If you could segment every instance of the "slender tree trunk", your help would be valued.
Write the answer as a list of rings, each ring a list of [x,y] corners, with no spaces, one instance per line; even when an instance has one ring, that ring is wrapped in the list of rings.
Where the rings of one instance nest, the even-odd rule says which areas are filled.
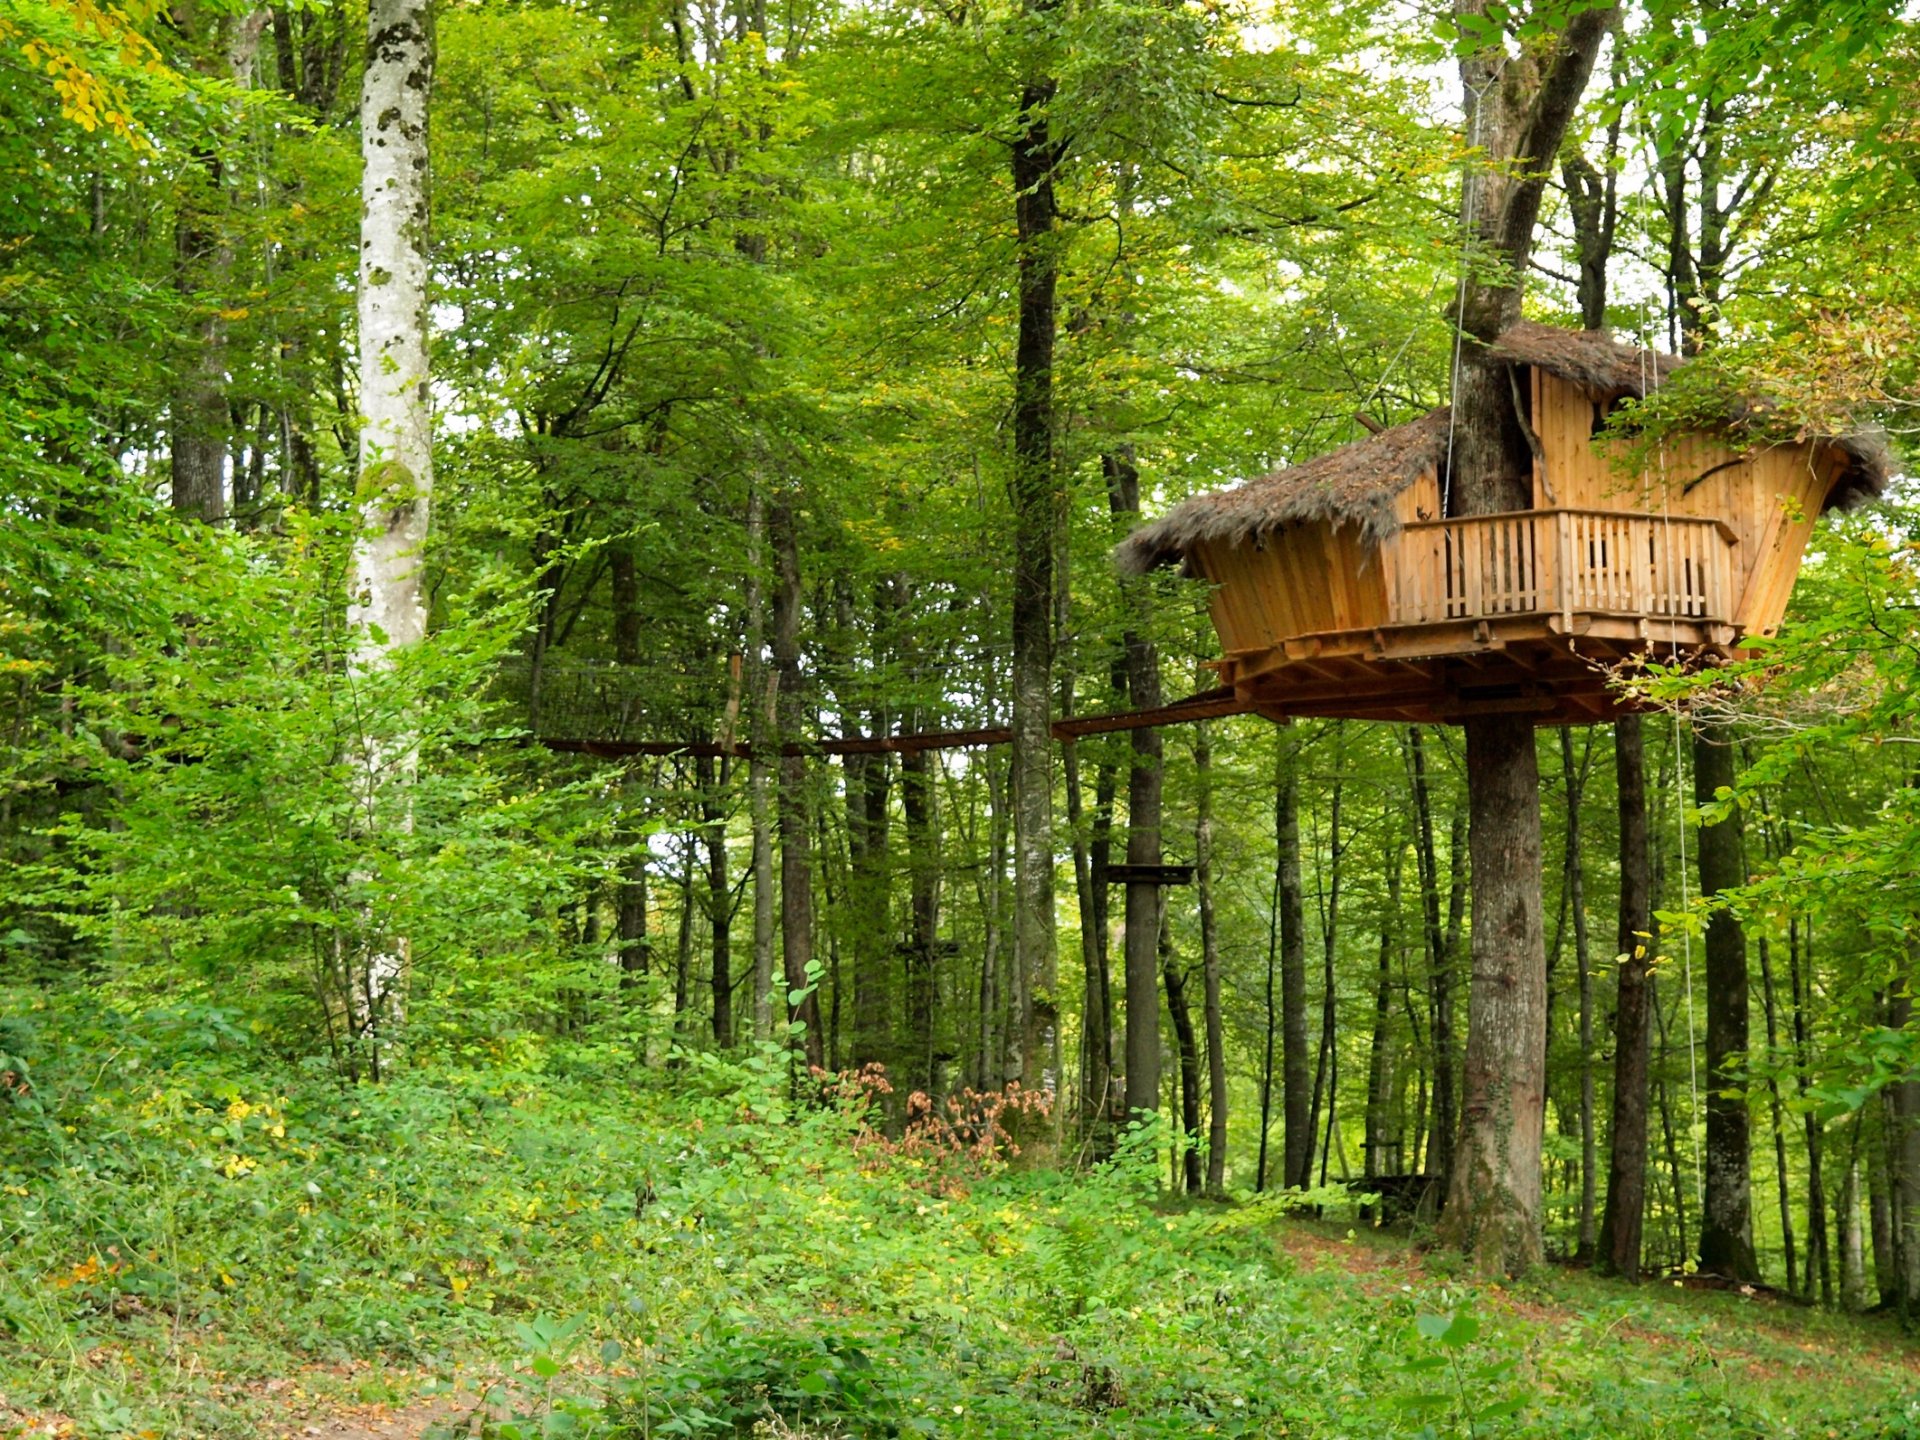
[[[1157,960],[1164,896],[1162,888],[1154,881],[1130,880],[1125,889],[1126,1113],[1130,1121],[1143,1117],[1156,1106],[1159,1089],[1160,1049]],[[1163,739],[1157,727],[1131,730],[1132,761],[1128,786],[1127,865],[1158,866],[1162,861]],[[1136,709],[1153,709],[1163,703],[1158,649],[1146,635],[1150,591],[1144,578],[1126,581],[1128,620],[1123,639],[1129,703]],[[1110,508],[1115,517],[1136,517],[1139,512],[1139,477],[1130,455],[1120,451],[1105,457]]]
[[[616,901],[616,925],[621,988],[636,989],[649,970],[650,944],[648,925],[648,854],[646,838],[637,826],[623,826],[623,839],[627,849]],[[631,806],[639,803],[631,796],[637,788],[629,782],[622,787],[630,795],[622,804]]]
[[[1287,1188],[1309,1188],[1314,1144],[1313,1081],[1307,1034],[1306,940],[1298,802],[1298,746],[1283,737],[1276,783],[1276,885],[1280,939],[1282,1086],[1284,1120],[1282,1185]]]
[[[984,941],[980,987],[978,1088],[984,1090],[1000,1089],[1006,1079],[1000,967],[1004,928],[1004,895],[1008,856],[1007,782],[1004,771],[991,760],[986,767],[989,799],[989,855],[982,893],[984,917]]]
[[[1811,1295],[1814,1274],[1817,1267],[1823,1304],[1834,1304],[1832,1267],[1827,1239],[1826,1198],[1823,1171],[1823,1129],[1818,1115],[1809,1107],[1803,1116],[1808,1170],[1808,1213],[1807,1290]],[[1805,988],[1802,979],[1802,927],[1797,917],[1789,921],[1788,938],[1789,979],[1798,1084],[1803,1091],[1811,1084],[1814,1058],[1808,1018],[1811,975],[1809,964]],[[1849,1199],[1843,1198],[1842,1206],[1851,1206],[1846,1218],[1857,1227],[1857,1192]],[[1857,1168],[1850,1164],[1847,1183],[1857,1191]]]
[[[1889,1189],[1896,1279],[1894,1288],[1897,1313],[1905,1320],[1920,1316],[1920,1075],[1910,1070],[1906,1077],[1892,1083],[1887,1089]],[[1915,1018],[1913,987],[1920,982],[1920,950],[1908,949],[1909,971],[1896,981],[1889,1005],[1888,1024],[1894,1031],[1911,1029]]]
[[[1599,1267],[1627,1280],[1640,1278],[1647,1172],[1649,1083],[1652,1033],[1651,858],[1647,817],[1643,727],[1640,715],[1625,715],[1615,722],[1615,736],[1620,884],[1613,1105],[1609,1142],[1609,1175],[1598,1245]]]
[[[1284,783],[1286,753],[1284,736],[1278,754],[1279,764],[1275,782],[1276,808],[1276,851],[1270,897],[1264,994],[1265,1010],[1264,1043],[1260,1090],[1260,1125],[1255,1182],[1255,1193],[1265,1192],[1268,1169],[1276,1043],[1280,1020],[1277,991],[1282,883],[1281,835],[1283,820],[1280,792]]]
[[[428,0],[372,0],[360,111],[363,167],[358,295],[359,509],[360,532],[354,545],[347,619],[356,636],[356,667],[368,672],[386,669],[398,653],[421,642],[427,628],[421,576],[433,480],[428,351],[429,100],[434,76],[434,39]],[[373,925],[356,986],[359,1010],[357,1030],[372,1041],[368,1056],[377,1070],[388,1036],[403,1020],[408,941]],[[411,829],[415,748],[406,735],[367,733],[360,737],[364,819],[368,831]]]
[[[729,768],[723,759],[718,768],[712,756],[696,757],[706,859],[706,891],[704,907],[709,924],[709,970],[712,993],[712,1031],[716,1044],[725,1049],[733,1044],[731,929],[733,912],[727,848],[727,812],[724,794],[730,779]]]
[[[1777,1076],[1770,1068],[1780,1055],[1776,997],[1774,989],[1770,945],[1766,935],[1758,940],[1769,1064],[1768,1084],[1772,1133],[1775,1157],[1777,1199],[1781,1226],[1788,1292],[1799,1293],[1799,1283],[1787,1159],[1786,1129],[1783,1104]]]
[[[1584,860],[1582,845],[1581,811],[1584,767],[1576,770],[1571,730],[1564,727],[1560,731],[1562,764],[1567,800],[1566,843],[1565,857],[1566,893],[1571,915],[1577,971],[1580,1046],[1580,1122],[1581,1156],[1580,1201],[1575,1257],[1578,1264],[1592,1264],[1596,1250],[1595,1221],[1597,1160],[1594,1111],[1595,1099],[1593,1068],[1593,1003],[1591,961],[1586,920]]]
[[[935,1082],[933,1071],[935,1001],[937,992],[936,953],[939,922],[939,876],[937,792],[933,782],[934,757],[931,751],[919,749],[903,752],[901,788],[908,851],[910,932],[906,956],[906,999],[907,1061],[904,1073],[909,1087],[931,1095]]]
[[[778,762],[782,961],[789,996],[804,996],[796,1003],[789,998],[790,1019],[801,1023],[805,1062],[818,1069],[826,1063],[819,1004],[808,973],[813,961],[813,893],[810,777],[807,755],[782,753]],[[772,504],[768,518],[778,577],[773,598],[773,652],[778,674],[779,729],[781,741],[802,741],[806,726],[804,679],[800,656],[799,636],[803,607],[796,518],[789,499],[783,496]]]
[[[234,248],[226,235],[233,192],[217,140],[195,155],[189,183],[175,220],[176,285],[194,311],[192,351],[179,373],[170,406],[170,466],[172,506],[180,514],[210,523],[227,515],[225,473],[233,420],[227,377],[228,353],[225,311],[233,305]],[[254,62],[269,12],[263,9],[227,17],[194,2],[172,7],[176,22],[205,57],[195,68],[244,90],[252,88]]]
[[[1363,1170],[1367,1179],[1401,1172],[1402,1139],[1395,1123],[1397,1084],[1395,1072],[1392,1015],[1393,960],[1398,943],[1398,915],[1401,899],[1404,845],[1396,835],[1388,865],[1388,888],[1382,916],[1376,975],[1365,1122],[1366,1131]]]
[[[1196,728],[1194,747],[1196,775],[1196,873],[1203,956],[1203,1009],[1207,1056],[1208,1102],[1208,1141],[1205,1191],[1209,1196],[1223,1197],[1228,1143],[1229,1101],[1221,991],[1221,959],[1213,890],[1213,834],[1211,744],[1207,726],[1203,723]]]
[[[774,892],[772,793],[774,784],[779,670],[767,663],[765,584],[762,567],[766,521],[764,497],[756,483],[749,491],[746,529],[747,551],[746,589],[750,750],[749,765],[749,802],[751,837],[751,870],[753,882],[752,997],[754,1037],[762,1042],[773,1038]]]
[[[1715,910],[1709,918],[1705,940],[1706,1002],[1706,1136],[1704,1158],[1705,1197],[1701,1225],[1699,1260],[1701,1270],[1739,1281],[1756,1281],[1761,1277],[1752,1242],[1750,1179],[1750,1118],[1739,1071],[1747,1048],[1749,996],[1745,934],[1738,918],[1727,910]],[[1716,825],[1701,825],[1698,836],[1700,891],[1705,900],[1744,883],[1738,811]],[[1734,754],[1727,736],[1703,724],[1696,728],[1693,748],[1695,804],[1706,805],[1734,784]]]
[[[1328,860],[1321,902],[1323,975],[1322,982],[1321,1032],[1309,1111],[1308,1135],[1321,1135],[1321,1103],[1324,1095],[1326,1103],[1326,1140],[1321,1147],[1320,1179],[1325,1184],[1334,1120],[1337,1083],[1336,1010],[1335,969],[1344,848],[1340,829],[1343,793],[1343,747],[1336,750],[1334,769],[1335,778],[1331,789]],[[1306,1166],[1308,1178],[1301,1183],[1311,1184],[1312,1157],[1310,1148]]]
[[[1179,1067],[1181,1159],[1185,1191],[1192,1196],[1203,1192],[1203,1177],[1200,1150],[1200,1083],[1197,1041],[1186,991],[1186,975],[1176,964],[1171,944],[1163,937],[1161,956],[1169,1010],[1175,1033]]]
[[[1860,1205],[1860,1172],[1857,1157],[1850,1157],[1842,1181],[1840,1208],[1837,1217],[1841,1303],[1849,1312],[1865,1309],[1867,1298],[1864,1243],[1859,1217]]]
[[[1007,1077],[1034,1086],[1049,1063],[1056,956],[1054,913],[1050,704],[1052,694],[1054,570],[1064,508],[1053,453],[1053,380],[1058,266],[1054,174],[1062,149],[1050,130],[1048,111],[1057,86],[1049,76],[1034,76],[1022,88],[1020,124],[1010,152],[1018,245],[1018,325],[1012,429],[1015,548],[1012,594],[1012,782],[1014,821],[1016,994],[1022,1002],[1009,1030]],[[1027,0],[1027,8],[1036,18],[1051,10],[1050,0]]]
[[[1416,724],[1405,731],[1405,745],[1414,802],[1416,859],[1421,888],[1423,924],[1428,970],[1429,1014],[1433,1077],[1431,1090],[1432,1120],[1425,1170],[1444,1188],[1450,1168],[1456,1117],[1454,1113],[1451,960],[1456,947],[1442,927],[1439,875],[1424,738],[1421,728]],[[1460,848],[1455,834],[1455,858]]]
[[[1898,1271],[1892,1203],[1884,1147],[1877,1146],[1868,1151],[1867,1172],[1869,1228],[1873,1257],[1874,1278],[1880,1306],[1893,1311],[1899,1304]],[[1885,1106],[1881,1107],[1883,1121]]]

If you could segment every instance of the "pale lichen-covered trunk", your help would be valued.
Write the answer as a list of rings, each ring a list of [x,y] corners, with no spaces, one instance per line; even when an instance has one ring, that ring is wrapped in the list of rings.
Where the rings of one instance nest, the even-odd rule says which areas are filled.
[[[427,330],[429,182],[428,111],[436,55],[428,0],[372,0],[360,111],[363,174],[358,302],[359,470],[356,493],[362,529],[354,550],[348,617],[356,635],[355,668],[365,675],[390,667],[396,653],[419,642],[425,634],[421,550],[427,533],[432,476]],[[372,1041],[368,1053],[374,1065],[402,1014],[407,938],[370,925],[355,981],[356,1029]],[[416,759],[413,736],[371,729],[361,736],[363,822],[371,829],[411,827],[408,797]]]

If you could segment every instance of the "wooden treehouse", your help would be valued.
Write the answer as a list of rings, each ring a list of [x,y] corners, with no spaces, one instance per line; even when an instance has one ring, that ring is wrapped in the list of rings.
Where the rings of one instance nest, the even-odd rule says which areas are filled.
[[[1875,434],[1854,434],[1772,444],[1747,438],[1747,405],[1704,427],[1673,435],[1629,469],[1620,438],[1595,438],[1620,400],[1643,397],[1681,362],[1616,343],[1606,332],[1577,332],[1522,321],[1500,337],[1493,354],[1510,366],[1533,453],[1532,509],[1473,517],[1443,514],[1450,417],[1444,408],[1288,469],[1189,500],[1127,538],[1118,557],[1134,573],[1173,563],[1212,584],[1211,613],[1224,653],[1216,668],[1243,706],[1273,718],[1311,714],[1443,723],[1494,711],[1535,713],[1543,724],[1609,719],[1621,705],[1611,674],[1641,657],[1695,659],[1729,655],[1741,637],[1770,634],[1781,620],[1811,528],[1820,512],[1879,493],[1888,474],[1887,450]]]

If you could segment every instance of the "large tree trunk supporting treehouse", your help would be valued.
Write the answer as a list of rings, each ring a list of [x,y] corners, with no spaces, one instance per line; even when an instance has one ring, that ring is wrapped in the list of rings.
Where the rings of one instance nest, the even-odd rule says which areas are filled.
[[[1203,957],[1203,1003],[1208,1089],[1208,1135],[1205,1191],[1209,1196],[1223,1196],[1228,1142],[1229,1096],[1222,1007],[1221,958],[1213,889],[1213,834],[1211,744],[1207,726],[1203,723],[1196,728],[1194,750],[1196,774],[1196,874]]]
[[[1615,742],[1620,880],[1613,1106],[1609,1140],[1609,1176],[1597,1250],[1599,1267],[1630,1281],[1640,1278],[1646,1193],[1652,1032],[1651,993],[1651,859],[1647,811],[1643,726],[1639,715],[1625,715],[1615,722]]]
[[[1305,917],[1298,805],[1298,747],[1290,735],[1282,735],[1275,790],[1276,884],[1280,946],[1283,1148],[1282,1187],[1310,1188],[1313,1145],[1312,1068],[1308,1045]]]
[[[1761,1277],[1752,1242],[1750,1166],[1750,1118],[1740,1074],[1749,1040],[1749,994],[1746,939],[1739,919],[1726,909],[1711,912],[1705,935],[1706,1021],[1705,1025],[1706,1125],[1704,1156],[1704,1197],[1700,1233],[1699,1264],[1703,1271],[1737,1281],[1756,1281]],[[1706,901],[1745,882],[1738,810],[1719,823],[1700,827],[1697,841],[1701,895]],[[1710,804],[1735,781],[1734,751],[1725,734],[1703,723],[1696,728],[1693,747],[1695,803]]]
[[[422,641],[427,627],[421,575],[433,480],[428,349],[429,100],[434,76],[434,39],[428,0],[372,0],[360,110],[363,167],[358,284],[358,401],[361,417],[356,498],[360,529],[354,545],[347,617],[355,637],[355,666],[369,672],[390,667],[397,653]],[[358,1031],[373,1040],[369,1054],[377,1066],[385,1037],[402,1019],[408,939],[374,923],[364,945],[355,987]],[[415,746],[406,734],[366,733],[360,736],[363,822],[370,831],[411,828]]]
[[[1473,965],[1461,1130],[1442,1233],[1487,1269],[1515,1270],[1540,1260],[1540,1130],[1544,1099],[1545,955],[1541,920],[1538,770],[1529,719],[1485,714],[1465,720],[1472,819]],[[1504,17],[1486,0],[1455,0],[1459,29],[1470,46],[1460,61],[1468,145],[1487,163],[1469,171],[1463,195],[1463,225],[1483,255],[1476,269],[1462,272],[1457,320],[1461,332],[1454,384],[1449,506],[1466,516],[1530,508],[1532,456],[1511,375],[1484,347],[1520,316],[1521,292],[1548,175],[1615,13],[1607,6],[1573,11],[1561,26],[1507,42]]]
[[[746,665],[751,746],[748,781],[753,892],[752,975],[753,1038],[762,1042],[773,1038],[774,888],[772,793],[779,670],[767,663],[765,581],[762,568],[766,523],[764,498],[757,484],[749,491],[746,522],[746,603],[748,630]]]
[[[1014,949],[1016,1013],[1009,1025],[1006,1078],[1035,1086],[1050,1063],[1056,958],[1050,709],[1052,695],[1054,570],[1063,506],[1053,452],[1053,381],[1058,263],[1053,173],[1060,154],[1046,117],[1055,82],[1040,76],[1022,89],[1020,129],[1010,149],[1018,241],[1018,320],[1012,429],[1012,495],[1015,531],[1012,594],[1012,784],[1014,815]]]
[[[1473,901],[1468,1041],[1463,1075],[1462,1124],[1441,1225],[1442,1240],[1468,1253],[1485,1273],[1516,1272],[1542,1260],[1540,1158],[1544,1099],[1545,977],[1540,885],[1541,844],[1537,762],[1531,720],[1523,715],[1479,718],[1466,726]]]
[[[1124,961],[1125,1027],[1125,1111],[1130,1122],[1158,1109],[1160,1077],[1160,1032],[1158,950],[1165,894],[1155,881],[1133,879],[1125,887]],[[1158,727],[1144,727],[1131,732],[1126,863],[1130,866],[1157,866],[1162,863],[1163,738]],[[1122,640],[1129,703],[1137,710],[1156,709],[1163,703],[1158,649],[1147,634],[1150,595],[1145,578],[1129,578],[1124,585],[1128,616]],[[1123,452],[1106,457],[1106,474],[1111,512],[1117,517],[1137,517],[1139,510],[1139,477],[1130,455]]]
[[[808,974],[813,962],[813,877],[812,873],[810,767],[805,753],[781,754],[778,767],[782,965],[789,998],[789,1020],[801,1023],[805,1061],[813,1068],[825,1067],[825,1049],[818,999]],[[776,567],[773,607],[772,646],[778,681],[778,717],[781,740],[802,741],[806,729],[805,678],[800,659],[799,635],[803,606],[796,518],[790,498],[782,495],[769,508],[768,521]]]

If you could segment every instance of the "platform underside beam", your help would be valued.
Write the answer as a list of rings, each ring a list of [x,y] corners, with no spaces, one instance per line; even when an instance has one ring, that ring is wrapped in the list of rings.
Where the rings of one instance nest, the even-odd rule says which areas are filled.
[[[1649,661],[1712,664],[1731,656],[1734,631],[1723,623],[1575,612],[1572,616],[1536,614],[1294,637],[1271,648],[1233,653],[1215,666],[1255,712],[1272,719],[1337,716],[1446,725],[1480,714],[1517,713],[1533,715],[1539,724],[1582,724],[1609,720],[1639,706],[1620,686],[1623,676]]]

